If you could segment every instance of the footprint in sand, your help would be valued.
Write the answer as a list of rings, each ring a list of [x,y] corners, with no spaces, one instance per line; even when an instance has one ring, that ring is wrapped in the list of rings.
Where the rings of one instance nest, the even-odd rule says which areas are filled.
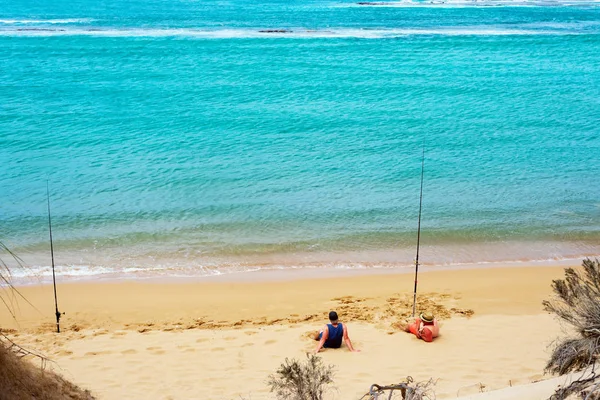
[[[266,345],[273,344],[277,342],[276,340],[268,340],[263,343]]]
[[[244,344],[241,346],[244,347],[254,346],[254,343],[249,342]]]
[[[209,341],[209,339],[207,338],[200,338],[196,340],[196,343],[201,343]]]
[[[220,351],[224,351],[226,349],[222,347],[216,347],[210,350],[214,352]]]
[[[160,347],[153,347],[155,346],[146,348],[146,350],[150,351],[152,354],[156,355],[160,355],[165,353],[165,351]]]
[[[195,350],[195,349],[187,345],[181,345],[177,346],[177,348],[184,352],[194,352]]]
[[[90,356],[103,355],[107,355],[113,353],[110,351],[99,351],[97,352],[88,352],[83,355],[86,356]]]
[[[248,335],[254,335],[258,333],[257,331],[246,331],[245,334]]]
[[[227,337],[225,337],[224,340],[229,341],[235,340],[236,338],[237,337],[229,336]]]
[[[125,355],[130,354],[135,354],[138,352],[134,349],[126,349],[128,350],[121,351],[121,354]]]

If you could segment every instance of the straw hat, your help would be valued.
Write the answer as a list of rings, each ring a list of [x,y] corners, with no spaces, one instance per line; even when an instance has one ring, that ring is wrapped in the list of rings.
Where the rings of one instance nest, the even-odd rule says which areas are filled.
[[[434,316],[432,313],[428,312],[423,312],[425,313],[421,313],[419,317],[424,322],[433,322],[434,318]]]

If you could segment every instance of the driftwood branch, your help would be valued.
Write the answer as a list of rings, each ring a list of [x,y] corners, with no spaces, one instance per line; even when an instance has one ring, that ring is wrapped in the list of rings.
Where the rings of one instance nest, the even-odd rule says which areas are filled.
[[[395,391],[399,391],[403,400],[431,400],[435,399],[435,394],[432,387],[435,386],[435,381],[431,379],[425,382],[419,382],[413,385],[414,379],[409,375],[403,383],[388,385],[383,385],[373,384],[365,395],[360,399],[373,400],[386,399],[391,400]]]

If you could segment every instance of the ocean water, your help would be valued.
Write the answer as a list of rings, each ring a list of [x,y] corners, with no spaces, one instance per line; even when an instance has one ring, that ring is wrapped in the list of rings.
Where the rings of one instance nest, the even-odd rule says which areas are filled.
[[[278,268],[380,268],[410,266],[415,255],[422,151],[425,150],[421,261],[429,265],[563,259],[600,255],[600,3],[589,1],[409,1],[364,5],[348,1],[279,0],[91,1],[0,1],[0,239],[20,255],[27,268],[14,271],[16,277],[49,275],[46,185],[50,187],[56,262],[59,275],[132,277],[209,275]]]

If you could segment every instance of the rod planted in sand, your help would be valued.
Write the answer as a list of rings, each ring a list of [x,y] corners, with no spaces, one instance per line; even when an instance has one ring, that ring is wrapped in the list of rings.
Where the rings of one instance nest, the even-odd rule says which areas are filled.
[[[415,317],[416,313],[416,303],[418,275],[419,261],[420,238],[421,222],[422,205],[423,193],[423,188],[424,166],[424,154],[425,148],[423,145],[422,158],[421,178],[420,187],[420,200],[419,204],[418,225],[417,246],[416,250],[415,267],[415,275],[414,288],[413,303],[412,316]]]
[[[55,307],[56,325],[57,329],[57,333],[60,333],[60,320],[61,314],[58,309],[57,294],[55,272],[55,267],[53,247],[53,243],[51,221],[50,203],[49,188],[49,184],[47,181],[47,196],[48,214],[49,232],[50,240],[51,260],[53,280],[54,293]]]

